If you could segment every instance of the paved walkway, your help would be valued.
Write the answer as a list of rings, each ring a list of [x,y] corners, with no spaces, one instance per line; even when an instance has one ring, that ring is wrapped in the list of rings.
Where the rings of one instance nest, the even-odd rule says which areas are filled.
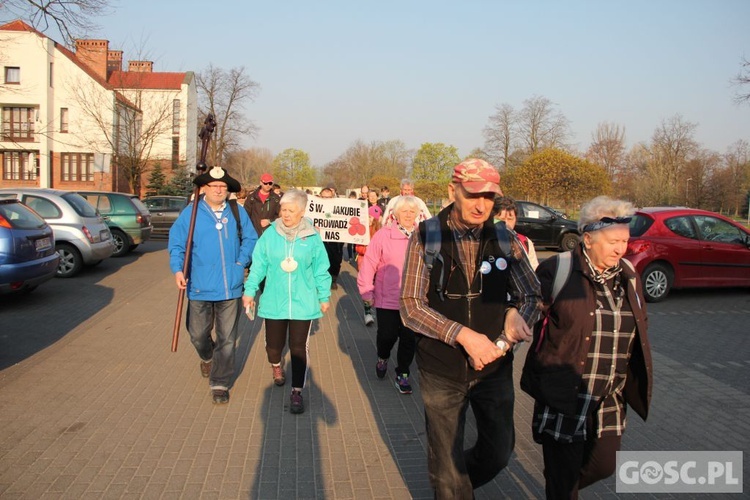
[[[432,498],[426,472],[425,439],[419,383],[415,376],[414,395],[399,395],[390,377],[382,381],[375,376],[375,327],[364,327],[353,267],[345,264],[329,313],[315,325],[310,342],[310,374],[304,394],[307,411],[299,416],[288,413],[290,386],[274,387],[263,344],[262,320],[249,321],[243,317],[238,345],[237,374],[229,405],[213,406],[205,379],[200,376],[197,357],[183,328],[177,353],[169,352],[176,294],[163,243],[152,242],[118,264],[120,268],[91,271],[86,287],[72,280],[57,280],[21,301],[0,303],[0,356],[18,355],[14,336],[48,335],[58,339],[46,348],[0,371],[0,498],[228,498],[383,498]],[[750,449],[750,396],[655,353],[658,377],[653,414],[647,426],[634,417],[624,442],[627,449]],[[515,454],[509,468],[475,494],[481,499],[543,497],[540,448],[529,439],[530,399],[517,390]],[[614,478],[584,491],[583,498],[614,497]],[[693,439],[702,432],[708,441],[697,447]],[[696,406],[693,394],[700,394],[708,404]],[[474,439],[475,429],[470,424],[468,439]]]

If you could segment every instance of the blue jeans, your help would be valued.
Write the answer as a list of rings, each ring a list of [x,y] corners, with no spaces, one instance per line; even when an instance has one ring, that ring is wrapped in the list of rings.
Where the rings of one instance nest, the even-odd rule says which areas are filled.
[[[235,343],[239,316],[241,309],[240,305],[241,299],[237,298],[224,301],[202,301],[190,300],[187,312],[187,328],[194,346],[198,354],[203,361],[212,361],[212,365],[209,380],[209,386],[213,389],[229,389],[234,373]],[[214,329],[215,341],[211,336]]]
[[[513,449],[515,440],[513,416],[514,392],[512,377],[512,362],[508,361],[486,378],[468,382],[458,382],[420,369],[420,387],[425,409],[426,432],[428,439],[428,466],[431,484],[435,490],[435,498],[473,498],[473,490],[492,480],[507,465]],[[467,408],[470,404],[475,417],[478,431],[477,441],[471,449],[463,450]]]

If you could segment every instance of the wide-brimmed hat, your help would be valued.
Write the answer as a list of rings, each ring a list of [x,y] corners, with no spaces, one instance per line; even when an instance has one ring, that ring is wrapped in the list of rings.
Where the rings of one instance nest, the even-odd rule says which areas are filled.
[[[197,176],[193,179],[193,183],[198,186],[203,186],[215,181],[227,183],[227,191],[237,193],[242,189],[240,182],[230,176],[226,170],[218,166],[210,169],[209,171]]]
[[[468,159],[455,166],[453,170],[452,181],[455,184],[461,184],[466,191],[473,194],[491,192],[502,195],[502,192],[499,186],[500,177],[497,169],[486,161],[479,159]]]

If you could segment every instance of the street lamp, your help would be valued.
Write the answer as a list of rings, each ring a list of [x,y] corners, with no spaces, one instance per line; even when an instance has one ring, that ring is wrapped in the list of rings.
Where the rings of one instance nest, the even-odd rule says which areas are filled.
[[[686,181],[686,196],[685,203],[687,207],[688,205],[688,200],[689,188],[689,184],[692,179],[692,177],[688,177]]]

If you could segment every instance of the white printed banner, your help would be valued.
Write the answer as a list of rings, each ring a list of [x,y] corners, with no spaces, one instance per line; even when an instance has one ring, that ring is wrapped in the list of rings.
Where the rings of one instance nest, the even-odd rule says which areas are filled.
[[[366,201],[346,198],[322,198],[309,196],[306,214],[312,221],[314,225],[319,231],[323,241],[349,243],[368,245],[370,240],[368,205]]]

